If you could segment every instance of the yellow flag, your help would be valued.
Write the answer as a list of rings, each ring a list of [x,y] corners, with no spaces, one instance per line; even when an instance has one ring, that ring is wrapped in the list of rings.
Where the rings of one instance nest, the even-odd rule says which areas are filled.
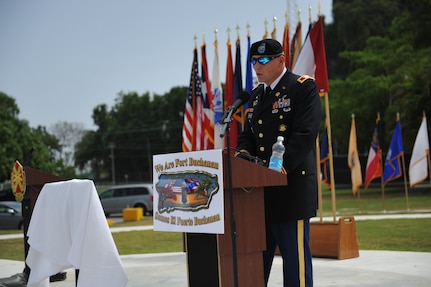
[[[358,154],[357,145],[356,129],[355,124],[355,120],[354,115],[352,115],[352,119],[350,135],[349,143],[348,158],[348,165],[351,171],[351,175],[352,189],[353,194],[357,194],[356,193],[361,185],[362,187],[362,176],[361,167]]]

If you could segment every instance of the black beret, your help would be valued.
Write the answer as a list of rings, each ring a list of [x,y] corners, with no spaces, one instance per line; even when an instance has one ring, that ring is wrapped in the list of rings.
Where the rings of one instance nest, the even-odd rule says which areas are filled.
[[[284,51],[281,44],[276,40],[272,39],[263,39],[263,40],[253,43],[250,49],[250,56],[257,56],[255,55],[264,56],[275,56],[284,53]]]

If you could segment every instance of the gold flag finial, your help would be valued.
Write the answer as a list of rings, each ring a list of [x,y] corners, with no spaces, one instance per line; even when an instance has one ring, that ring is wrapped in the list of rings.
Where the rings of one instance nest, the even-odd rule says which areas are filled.
[[[247,37],[248,37],[252,36],[250,34],[250,30],[251,26],[248,21],[246,26],[247,30]]]
[[[230,35],[231,29],[229,26],[226,31],[227,31],[228,35],[228,39],[227,43],[230,44]]]
[[[276,39],[276,25],[277,17],[274,16],[273,19],[273,26],[274,24],[273,31],[272,30],[271,35],[272,39]]]
[[[312,24],[312,14],[311,16],[312,7],[310,4],[308,10],[309,8],[309,23]]]
[[[214,45],[217,50],[218,42],[218,30],[217,27],[214,31],[214,38],[215,36]]]
[[[195,48],[197,48],[197,40],[198,38],[195,34],[194,36]]]
[[[263,39],[266,39],[268,36],[268,28],[267,30],[268,23],[267,19],[265,19],[264,24],[265,28],[265,32],[263,36]]]

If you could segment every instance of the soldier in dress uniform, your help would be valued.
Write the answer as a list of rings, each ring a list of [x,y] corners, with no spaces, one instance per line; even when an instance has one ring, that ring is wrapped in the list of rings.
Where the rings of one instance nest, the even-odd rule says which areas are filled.
[[[276,142],[277,136],[283,136],[286,150],[284,154],[283,169],[287,173],[288,181],[288,186],[266,187],[264,193],[267,248],[263,255],[265,283],[267,284],[277,246],[283,259],[283,266],[284,286],[313,286],[312,257],[309,245],[310,233],[310,218],[315,216],[318,204],[315,146],[320,123],[321,111],[321,104],[316,83],[312,77],[305,75],[297,75],[286,69],[283,49],[280,43],[273,39],[265,39],[252,44],[250,52],[251,62],[260,84],[252,91],[246,112],[246,121],[244,130],[239,138],[237,147],[240,152],[237,157],[244,153],[260,158],[268,164],[272,151],[272,145]]]

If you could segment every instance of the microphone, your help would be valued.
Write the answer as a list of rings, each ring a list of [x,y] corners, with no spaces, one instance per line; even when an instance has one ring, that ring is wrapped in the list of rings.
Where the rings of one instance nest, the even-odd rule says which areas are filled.
[[[261,165],[266,166],[266,165],[263,161],[263,160],[257,157],[244,152],[242,152],[237,148],[229,148],[229,150],[226,146],[223,150],[224,151],[232,150],[235,151],[235,157],[236,157],[253,162],[259,165]]]
[[[242,91],[232,105],[228,107],[228,109],[224,114],[220,121],[218,122],[221,124],[223,124],[227,117],[230,116],[235,113],[235,112],[239,107],[248,102],[251,96],[248,92],[244,91]]]

